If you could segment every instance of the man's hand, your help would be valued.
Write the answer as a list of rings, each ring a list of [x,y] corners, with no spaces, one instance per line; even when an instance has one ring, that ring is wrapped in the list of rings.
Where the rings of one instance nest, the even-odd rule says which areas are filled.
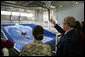
[[[56,22],[51,18],[49,21],[54,24],[56,24]]]

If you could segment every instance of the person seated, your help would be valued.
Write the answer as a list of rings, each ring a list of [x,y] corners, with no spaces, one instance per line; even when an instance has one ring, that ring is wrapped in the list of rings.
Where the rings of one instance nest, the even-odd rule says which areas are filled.
[[[31,44],[26,44],[22,49],[20,53],[20,56],[51,56],[52,52],[51,54],[51,47],[48,45],[44,44],[41,40],[43,39],[44,31],[42,27],[38,25],[36,25],[33,30],[32,33],[34,37],[34,42],[30,43]]]

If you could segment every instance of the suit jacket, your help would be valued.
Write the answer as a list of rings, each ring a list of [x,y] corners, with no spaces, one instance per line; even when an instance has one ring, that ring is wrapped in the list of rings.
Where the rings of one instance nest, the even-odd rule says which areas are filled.
[[[75,56],[79,55],[78,49],[79,39],[77,32],[73,29],[70,31],[65,35],[64,36],[65,31],[59,26],[56,24],[55,27],[58,31],[59,32],[63,34],[64,35],[62,39],[61,37],[61,39],[57,46],[58,50],[57,48],[57,56]]]

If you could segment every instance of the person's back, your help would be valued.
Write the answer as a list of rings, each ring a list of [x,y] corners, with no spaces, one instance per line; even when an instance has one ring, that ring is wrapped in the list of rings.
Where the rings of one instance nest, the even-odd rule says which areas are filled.
[[[34,37],[34,42],[26,45],[23,47],[20,53],[22,53],[19,55],[24,56],[51,56],[52,52],[51,54],[51,47],[50,46],[45,44],[41,41],[43,38],[44,32],[42,27],[40,26],[35,26],[35,27],[32,32],[32,33]]]
[[[24,46],[21,52],[22,56],[51,56],[51,50],[50,46],[45,44],[40,41],[37,40],[32,43],[28,44]]]

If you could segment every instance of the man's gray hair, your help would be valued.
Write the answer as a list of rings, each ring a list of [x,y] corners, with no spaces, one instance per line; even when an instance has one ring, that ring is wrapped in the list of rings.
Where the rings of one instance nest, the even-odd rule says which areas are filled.
[[[70,27],[74,27],[75,25],[75,21],[76,21],[74,17],[70,16],[68,16],[64,18],[64,22],[66,22]]]

